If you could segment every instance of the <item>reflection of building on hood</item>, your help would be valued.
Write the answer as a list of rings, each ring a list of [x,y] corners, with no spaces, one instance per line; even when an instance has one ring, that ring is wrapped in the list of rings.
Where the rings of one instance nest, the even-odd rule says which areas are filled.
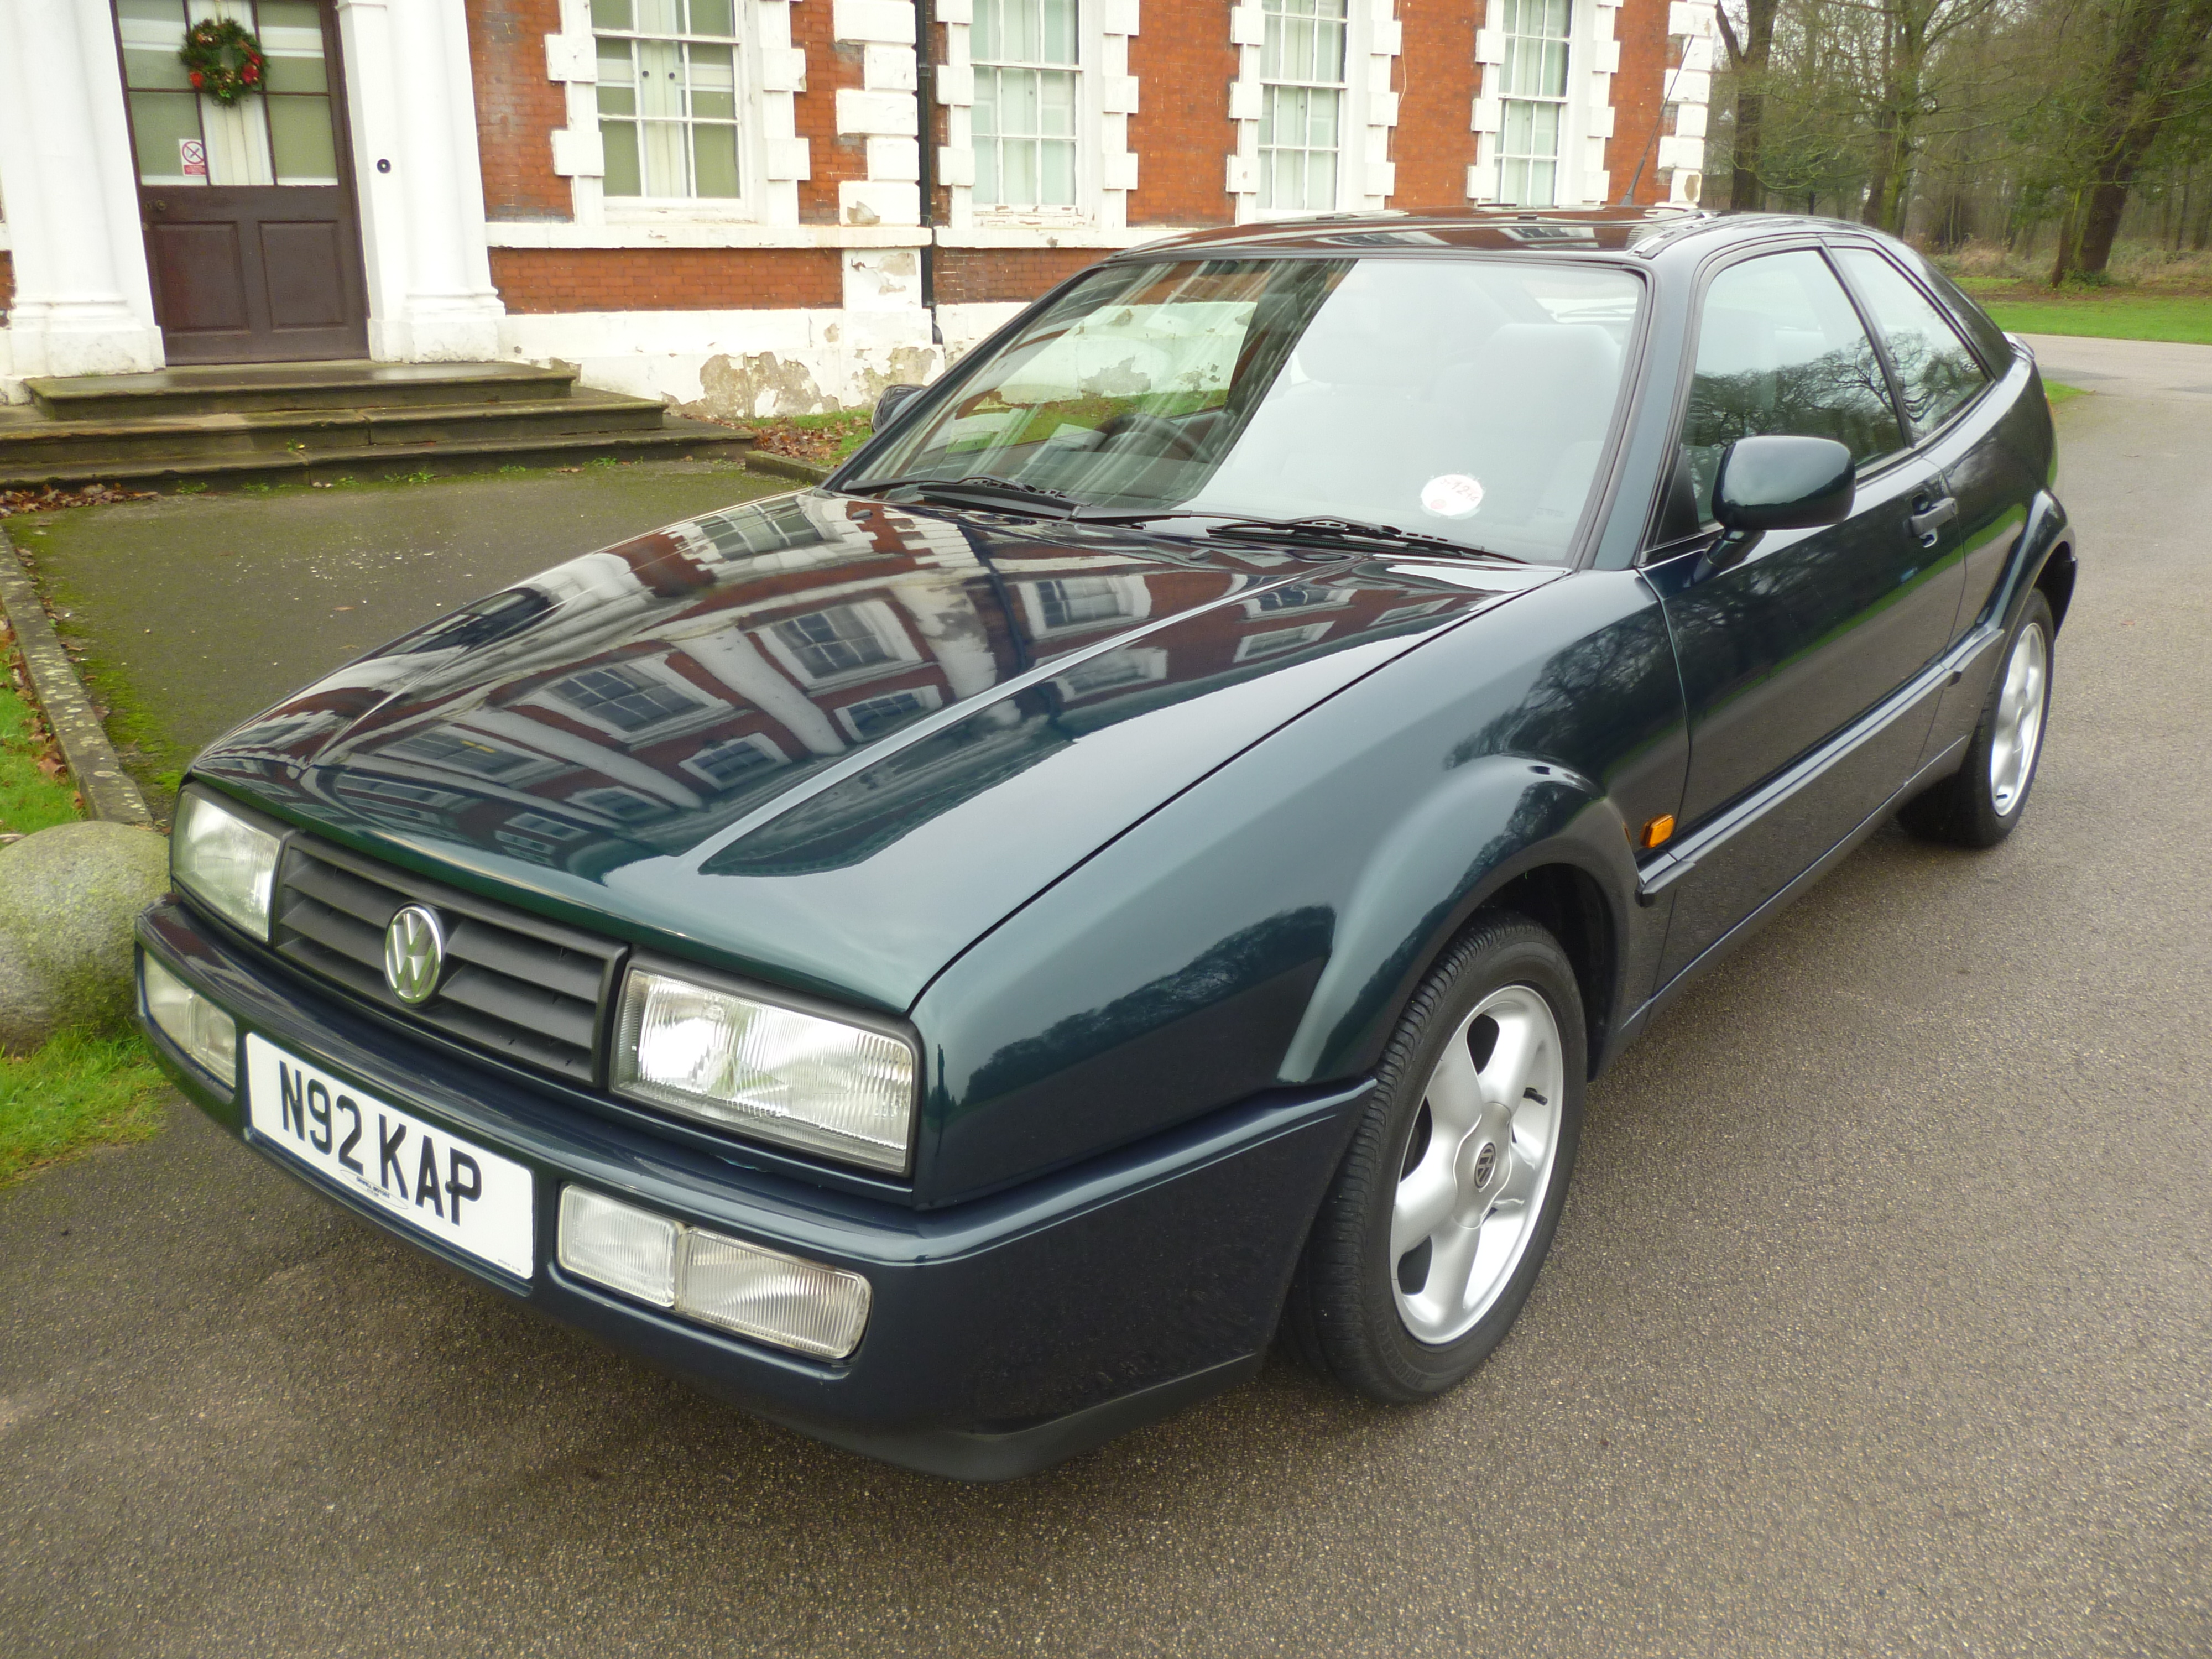
[[[307,793],[396,829],[497,845],[511,856],[581,870],[698,844],[820,767],[939,710],[975,702],[972,715],[834,788],[756,852],[817,867],[866,847],[890,805],[918,792],[956,798],[1033,763],[1079,733],[1136,715],[1192,682],[1252,676],[1380,623],[1407,623],[1451,601],[1408,603],[1402,584],[1370,586],[1346,577],[1282,581],[1279,556],[1254,551],[1236,568],[1146,559],[1071,527],[1066,542],[1015,538],[994,550],[982,530],[927,513],[813,494],[705,516],[583,556],[421,629],[318,684],[242,736],[267,769],[296,775]],[[1174,625],[1106,650],[1094,648],[1160,618]],[[1018,696],[989,696],[1012,677],[1042,668]],[[1182,615],[1250,587],[1239,604]]]

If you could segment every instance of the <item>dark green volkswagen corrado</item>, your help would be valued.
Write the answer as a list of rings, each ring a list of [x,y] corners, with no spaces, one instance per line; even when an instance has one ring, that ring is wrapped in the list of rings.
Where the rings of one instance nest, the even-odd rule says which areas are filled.
[[[1449,1389],[1498,1343],[1529,1293],[1565,1200],[1586,1084],[1672,994],[1894,811],[1924,835],[1986,847],[2014,827],[2031,787],[2074,568],[2047,408],[2031,356],[1905,247],[1835,222],[1634,210],[1343,219],[1224,229],[1116,256],[1048,295],[927,391],[887,393],[876,437],[824,487],[676,525],[562,566],[355,661],[224,738],[193,766],[174,822],[174,895],[141,921],[143,1015],[187,1092],[282,1169],[452,1266],[773,1419],[899,1464],[974,1479],[1029,1472],[1250,1375],[1278,1332],[1352,1389],[1402,1402]]]

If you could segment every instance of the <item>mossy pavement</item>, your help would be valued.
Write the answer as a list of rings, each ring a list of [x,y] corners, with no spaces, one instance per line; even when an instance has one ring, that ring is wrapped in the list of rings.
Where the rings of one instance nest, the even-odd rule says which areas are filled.
[[[298,485],[233,494],[184,495],[11,518],[9,528],[53,607],[58,629],[77,649],[88,687],[112,711],[107,724],[123,760],[161,814],[191,755],[233,725],[362,653],[447,611],[568,559],[655,527],[738,501],[793,489],[791,480],[749,472],[735,463],[645,462],[322,488]]]

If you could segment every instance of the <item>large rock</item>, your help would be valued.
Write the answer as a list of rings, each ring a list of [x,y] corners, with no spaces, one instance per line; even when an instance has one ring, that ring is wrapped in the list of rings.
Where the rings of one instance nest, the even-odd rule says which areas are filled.
[[[167,889],[167,843],[151,830],[107,823],[87,822],[51,827],[0,849],[0,1052],[27,1053],[63,1026],[116,1028],[127,1022],[133,1006],[132,923],[137,914]]]

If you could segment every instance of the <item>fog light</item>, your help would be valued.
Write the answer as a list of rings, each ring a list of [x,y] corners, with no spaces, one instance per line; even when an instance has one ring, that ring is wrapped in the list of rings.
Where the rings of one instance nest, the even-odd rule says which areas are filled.
[[[688,1231],[678,1310],[693,1317],[768,1342],[825,1358],[842,1358],[856,1349],[869,1312],[870,1285],[864,1277],[693,1228]]]
[[[571,1185],[562,1191],[557,1256],[563,1268],[577,1276],[700,1322],[782,1347],[823,1358],[842,1358],[856,1350],[870,1313],[871,1287],[866,1277],[671,1220]]]
[[[142,957],[142,984],[146,1010],[152,1022],[196,1062],[229,1085],[234,1085],[236,1073],[236,1026],[234,1019],[149,957]]]
[[[678,1243],[683,1229],[676,1222],[570,1185],[562,1190],[557,1257],[564,1269],[635,1297],[665,1308],[675,1304]]]

